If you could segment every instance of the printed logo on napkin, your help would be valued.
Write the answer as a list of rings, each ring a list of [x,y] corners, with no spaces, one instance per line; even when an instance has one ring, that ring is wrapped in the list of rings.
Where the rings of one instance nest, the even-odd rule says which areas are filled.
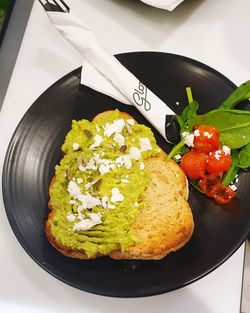
[[[151,109],[151,105],[149,101],[147,99],[147,87],[140,82],[137,88],[138,89],[134,89],[133,98],[134,101],[136,105],[140,106],[144,106],[144,108],[147,112],[148,111]]]

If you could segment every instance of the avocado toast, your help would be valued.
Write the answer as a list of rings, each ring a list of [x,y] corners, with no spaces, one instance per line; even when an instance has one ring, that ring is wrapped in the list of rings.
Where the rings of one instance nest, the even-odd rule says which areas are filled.
[[[49,206],[51,210],[46,223],[46,235],[51,244],[63,254],[69,257],[84,259],[89,259],[104,255],[117,259],[160,259],[183,246],[191,237],[194,225],[191,210],[186,200],[187,196],[187,184],[185,176],[177,164],[171,160],[167,160],[166,155],[157,145],[151,130],[144,125],[139,124],[128,114],[117,110],[100,113],[90,122],[86,120],[72,121],[72,129],[68,134],[62,147],[64,157],[56,168],[55,175],[51,182],[49,191],[50,197]]]

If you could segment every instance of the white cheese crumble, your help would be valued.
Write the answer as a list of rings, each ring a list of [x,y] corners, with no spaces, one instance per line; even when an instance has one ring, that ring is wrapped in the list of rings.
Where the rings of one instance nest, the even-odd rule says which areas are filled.
[[[76,198],[80,193],[81,195],[81,190],[77,184],[73,181],[71,180],[68,185],[68,188],[67,189],[71,197]]]
[[[112,167],[108,164],[101,164],[99,167],[99,171],[101,175],[105,175],[104,174],[109,172],[111,168]]]
[[[131,147],[129,151],[130,158],[135,160],[139,160],[141,158],[141,154],[140,150],[136,147]]]
[[[77,184],[79,184],[83,183],[83,179],[81,178],[77,178]]]
[[[77,151],[79,148],[80,147],[78,143],[73,143],[72,147],[73,149],[73,151]]]
[[[94,143],[88,148],[93,149],[99,147],[102,142],[103,142],[103,138],[99,135],[95,135],[93,139],[94,139]]]
[[[115,134],[113,138],[114,141],[116,142],[121,146],[125,145],[125,138],[122,134],[116,133]]]
[[[78,200],[82,203],[79,207],[79,209],[91,209],[97,206],[100,206],[101,204],[100,200],[98,198],[94,197],[93,196],[89,194],[84,194],[86,195],[79,194],[77,197]]]
[[[101,130],[99,126],[97,124],[96,127],[97,132],[100,132]]]
[[[178,161],[182,158],[180,154],[178,154],[173,157]]]
[[[229,185],[229,188],[234,191],[238,190],[237,189],[237,187],[233,184],[234,185]]]
[[[123,155],[119,157],[115,160],[116,167],[117,166],[119,169],[121,166],[125,166],[127,168],[125,169],[130,169],[132,167],[132,163],[130,157],[130,155]]]
[[[99,213],[90,213],[88,214],[90,218],[81,220],[80,222],[76,223],[73,227],[73,231],[75,231],[88,230],[97,225],[102,223],[101,216],[101,214]]]
[[[70,200],[69,203],[71,205],[73,205],[77,202],[74,200]]]
[[[76,216],[71,213],[67,213],[67,216],[66,217],[69,222],[74,222],[76,218]]]
[[[140,206],[139,205],[138,202],[135,202],[134,205],[136,207]]]
[[[216,152],[215,150],[214,156],[216,160],[220,160],[221,156],[221,150],[217,150]]]
[[[121,182],[124,183],[128,183],[129,182],[128,179],[121,179]]]
[[[204,136],[208,138],[209,140],[213,135],[212,134],[206,131],[204,132]]]
[[[108,204],[108,199],[109,201],[108,196],[103,196],[101,200],[101,203],[103,208],[107,208]]]
[[[222,151],[223,150],[225,155],[230,155],[231,151],[231,149],[227,146],[223,145],[222,147]]]
[[[93,222],[97,224],[101,224],[102,223],[101,218],[101,214],[99,213],[89,213],[88,215]]]
[[[140,170],[144,170],[145,166],[143,162],[140,162]]]
[[[188,132],[183,132],[182,135],[184,139],[184,143],[189,147],[193,147],[194,145],[194,134],[192,134]]]
[[[194,132],[194,136],[197,137],[201,136],[200,135],[200,132],[197,128]]]
[[[130,119],[126,120],[129,125],[133,126],[135,122],[134,119]]]
[[[114,120],[112,124],[107,123],[104,127],[104,134],[106,137],[110,137],[112,134],[117,133],[121,133],[125,125],[125,123],[124,119],[116,119],[118,120]]]
[[[152,150],[152,148],[149,138],[145,137],[141,137],[143,138],[139,138],[141,152],[142,151]]]
[[[86,183],[84,186],[85,190],[89,190],[96,182],[96,180],[94,180],[94,181]]]
[[[114,203],[123,201],[124,197],[120,192],[121,191],[117,188],[112,188],[112,192],[111,201],[112,202]]]

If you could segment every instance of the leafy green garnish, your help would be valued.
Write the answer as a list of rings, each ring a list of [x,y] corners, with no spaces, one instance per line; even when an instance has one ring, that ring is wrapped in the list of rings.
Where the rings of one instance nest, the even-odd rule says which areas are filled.
[[[250,80],[248,80],[248,81],[240,85],[224,102],[220,105],[218,109],[232,109],[240,102],[246,100],[250,98]]]
[[[185,131],[192,132],[195,125],[210,125],[216,127],[220,132],[220,140],[224,146],[225,145],[231,148],[232,164],[227,173],[223,176],[222,183],[228,185],[235,177],[240,167],[244,169],[250,167],[250,111],[240,110],[234,109],[237,104],[250,98],[250,80],[240,85],[217,109],[208,112],[208,113],[200,115],[197,114],[198,104],[193,98],[192,92],[190,87],[186,88],[188,104],[183,111],[177,118],[180,126],[181,132]],[[188,150],[187,146],[185,145],[183,137],[180,142],[172,148],[168,156],[172,158],[177,154],[183,155]],[[201,192],[196,180],[190,180],[190,183]]]
[[[239,154],[238,165],[241,168],[245,169],[249,167],[250,167],[250,143],[248,144],[242,148]]]

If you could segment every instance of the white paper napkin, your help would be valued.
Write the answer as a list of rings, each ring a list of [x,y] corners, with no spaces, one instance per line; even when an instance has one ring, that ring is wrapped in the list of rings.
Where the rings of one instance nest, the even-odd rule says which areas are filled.
[[[105,50],[98,42],[94,34],[88,26],[75,15],[72,13],[47,12],[52,23],[56,28],[79,52],[83,58],[83,66],[81,83],[98,91],[108,95],[124,103],[134,105],[150,122],[159,132],[166,140],[165,127],[166,115],[174,115],[174,112],[160,99],[152,92],[129,71],[112,55]]]
[[[164,9],[169,11],[173,11],[183,0],[140,0],[143,2],[149,5],[159,8]]]

